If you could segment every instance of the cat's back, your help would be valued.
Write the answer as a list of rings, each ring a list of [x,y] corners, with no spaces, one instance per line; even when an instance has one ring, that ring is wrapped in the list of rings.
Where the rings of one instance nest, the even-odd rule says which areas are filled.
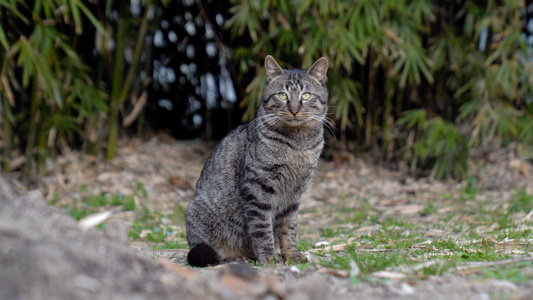
[[[239,168],[246,149],[247,130],[248,124],[244,124],[231,131],[216,147],[206,161],[196,187],[196,194],[212,191],[213,190],[219,192],[233,187],[237,185],[236,179],[238,178],[240,172]]]
[[[240,126],[228,134],[215,148],[206,161],[199,179],[196,185],[196,192],[187,209],[186,216],[187,239],[191,247],[203,243],[212,246],[205,249],[215,249],[220,250],[221,245],[214,241],[220,239],[228,242],[227,248],[232,244],[236,247],[243,247],[239,240],[234,238],[236,232],[243,231],[242,227],[244,220],[240,217],[242,209],[236,196],[238,188],[238,179],[241,172],[240,167],[243,155],[246,150],[246,132],[247,124]]]

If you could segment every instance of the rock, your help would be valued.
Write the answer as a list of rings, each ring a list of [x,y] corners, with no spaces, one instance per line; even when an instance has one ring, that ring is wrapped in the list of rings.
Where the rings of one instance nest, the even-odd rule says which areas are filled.
[[[327,277],[321,274],[316,273],[312,273],[311,275],[301,280],[296,281],[294,284],[289,287],[288,291],[288,295],[285,299],[294,300],[304,299],[309,300],[313,300],[334,299],[330,290]]]
[[[246,263],[230,263],[232,264],[227,264],[223,269],[225,273],[234,275],[243,279],[250,281],[254,280],[257,276],[257,271]]]
[[[105,237],[101,232],[81,230],[73,219],[45,205],[42,199],[36,200],[30,197],[13,193],[4,180],[0,178],[0,299],[140,299],[151,299],[190,298],[190,294],[177,285],[166,285],[160,279],[164,270],[160,265],[137,255],[128,246]]]

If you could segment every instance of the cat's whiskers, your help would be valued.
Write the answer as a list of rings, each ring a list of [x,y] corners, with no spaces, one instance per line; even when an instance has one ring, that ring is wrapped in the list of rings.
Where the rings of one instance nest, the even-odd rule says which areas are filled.
[[[253,120],[250,126],[252,126],[252,130],[251,132],[252,134],[256,131],[262,128],[268,127],[270,128],[275,124],[280,121],[279,118],[276,113],[270,113],[265,115],[264,115],[257,118]],[[277,121],[273,124],[272,121]]]
[[[330,118],[326,116],[322,116],[314,113],[309,113],[311,112],[304,114],[304,115],[309,118],[305,120],[310,123],[312,122],[311,120],[317,121],[321,122],[319,123],[320,125],[319,126],[323,125],[327,127],[330,132],[334,135],[335,135],[335,128],[334,124]]]

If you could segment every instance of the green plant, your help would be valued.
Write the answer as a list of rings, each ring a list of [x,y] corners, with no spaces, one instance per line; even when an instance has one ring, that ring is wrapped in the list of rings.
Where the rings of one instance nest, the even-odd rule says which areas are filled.
[[[425,216],[428,215],[430,215],[438,211],[437,210],[437,209],[433,203],[434,202],[427,202],[420,213]]]
[[[33,170],[41,173],[45,159],[59,142],[73,142],[86,122],[95,122],[100,113],[105,113],[107,109],[105,102],[106,93],[94,86],[90,73],[90,69],[79,55],[73,45],[72,39],[61,30],[72,29],[78,34],[82,33],[84,27],[92,26],[103,35],[107,34],[104,28],[85,4],[80,1],[69,1],[65,2],[52,0],[36,2],[33,6],[17,5],[17,1],[11,0],[0,3],[0,14],[4,16],[0,29],[0,43],[5,53],[0,73],[0,94],[3,104],[3,124],[5,133],[9,130],[18,130],[10,133],[5,137],[8,142],[4,151],[5,158],[9,158],[17,146],[25,145],[24,152],[27,160],[23,167],[26,174]],[[9,170],[9,159],[3,159],[4,171]],[[16,144],[18,140],[17,136],[23,138],[21,145]],[[88,19],[90,24],[84,24],[82,17]],[[20,72],[20,78],[15,77],[16,72]],[[21,111],[21,106],[30,108]],[[60,5],[66,8],[60,12]]]
[[[108,158],[112,157],[118,132],[119,110],[125,106],[124,101],[131,92],[133,84],[137,78],[146,35],[149,30],[147,13],[153,1],[143,2],[145,14],[138,18],[124,14],[128,6],[126,2],[120,4],[119,24],[115,26],[110,20],[112,2],[107,2],[105,6],[76,0],[46,0],[28,3],[15,0],[0,1],[0,99],[2,103],[3,155],[2,161],[4,173],[11,169],[10,162],[13,153],[19,149],[26,158],[22,168],[25,175],[42,173],[45,159],[58,153],[62,144],[81,148],[96,153],[102,149],[103,140],[107,139]],[[108,65],[113,65],[113,79],[109,81],[110,91],[99,86],[109,82],[104,73]],[[124,53],[130,48],[133,54],[129,66],[125,62]],[[112,48],[107,46],[113,36],[117,38],[113,59]],[[98,61],[95,65],[92,56]]]
[[[431,176],[438,179],[455,177],[456,178],[462,178],[466,175],[467,169],[467,163],[469,152],[466,141],[458,132],[456,128],[452,123],[445,121],[441,118],[437,116],[427,121],[426,111],[421,109],[406,111],[404,117],[398,120],[398,124],[403,125],[412,133],[410,138],[407,142],[402,151],[404,160],[410,164],[412,172],[418,168],[422,169],[431,168]]]
[[[461,200],[465,201],[468,200],[474,200],[479,190],[479,189],[476,185],[477,181],[475,177],[470,177],[469,179],[468,177],[466,184],[462,190]]]
[[[171,231],[167,228],[157,228],[159,227],[152,229],[152,232],[148,233],[146,237],[149,241],[158,243],[159,242],[163,242],[167,236],[171,234]]]
[[[421,270],[420,274],[421,273],[426,276],[437,276],[442,275],[446,272],[454,267],[458,264],[456,259],[450,259],[448,260],[435,260],[434,263],[425,265]]]
[[[188,243],[185,241],[166,241],[161,244],[155,244],[150,246],[151,249],[154,250],[176,249],[188,249],[189,247]]]
[[[313,244],[311,241],[307,240],[303,240],[299,239],[301,240],[297,240],[297,248],[298,250],[303,252],[307,251],[312,248],[313,248]]]
[[[128,237],[135,240],[141,238],[140,235],[142,231],[142,228],[139,223],[140,222],[134,221],[131,226],[128,232]]]
[[[524,189],[517,191],[514,196],[511,200],[508,210],[510,213],[523,212],[528,212],[533,209],[533,196],[528,194]]]
[[[320,235],[323,237],[332,237],[336,235],[337,233],[337,231],[331,228],[326,228],[321,230],[320,231]]]
[[[329,57],[331,64],[328,87],[331,93],[331,111],[340,130],[341,140],[334,143],[343,149],[363,150],[378,147],[386,160],[401,158],[410,165],[412,171],[419,169],[436,178],[463,178],[467,175],[469,148],[492,143],[499,145],[514,140],[531,144],[533,130],[533,105],[530,100],[533,93],[532,64],[530,58],[533,52],[523,36],[525,2],[519,0],[478,2],[470,1],[453,3],[424,0],[418,1],[336,1],[334,6],[317,0],[286,0],[270,2],[235,1],[231,9],[232,17],[227,24],[227,29],[240,46],[233,50],[241,79],[249,84],[242,105],[245,109],[244,120],[251,120],[259,103],[265,78],[261,60],[268,54],[276,56],[288,67],[308,66],[319,56]],[[252,80],[245,80],[255,74]]]
[[[359,268],[362,274],[384,270],[389,267],[393,267],[398,266],[406,262],[408,257],[408,253],[404,251],[384,252],[371,253],[363,252],[358,252],[353,249],[349,249],[344,253],[339,253],[331,252],[331,260],[324,260],[320,263],[330,267],[350,271],[352,267],[351,262],[355,262]]]
[[[172,218],[178,223],[184,224],[185,222],[186,208],[185,208],[181,205],[178,203],[177,203],[174,208]]]
[[[497,266],[490,268],[483,268],[480,273],[479,276],[480,279],[488,279],[492,278],[501,280],[505,280],[515,282],[520,282],[529,281],[533,279],[533,275],[531,273],[527,273],[523,272],[524,268],[531,268],[531,261],[526,261],[524,262],[520,262],[510,263],[505,265]]]

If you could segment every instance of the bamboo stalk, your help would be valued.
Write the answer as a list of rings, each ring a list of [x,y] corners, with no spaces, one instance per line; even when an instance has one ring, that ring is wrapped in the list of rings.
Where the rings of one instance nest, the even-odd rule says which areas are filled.
[[[134,79],[137,74],[137,70],[140,60],[143,48],[143,46],[148,27],[148,20],[147,15],[151,1],[146,2],[146,8],[143,17],[141,25],[136,43],[131,65],[128,71],[127,77],[123,84],[118,100],[119,104],[124,102],[127,96],[132,83]]]
[[[107,78],[105,78],[104,73],[108,70],[107,66],[112,62],[111,54],[106,45],[108,44],[111,38],[110,34],[100,36],[101,41],[100,43],[96,42],[95,45],[98,49],[101,55],[99,60],[98,67],[96,75],[96,85],[103,81],[107,83]],[[98,133],[98,138],[94,141],[89,141],[89,150],[88,150],[91,155],[97,155],[101,148],[102,143],[104,138],[107,133],[107,129],[102,129]],[[109,20],[109,13],[106,8],[106,14],[102,21],[106,29],[110,31]],[[98,128],[98,122],[108,122],[101,119],[96,121],[97,123],[91,125]],[[111,1],[108,1],[107,7]],[[92,123],[91,119],[88,121]],[[110,106],[106,107],[110,109]]]
[[[370,147],[372,143],[372,102],[374,97],[375,79],[375,69],[373,65],[374,63],[374,52],[371,46],[369,52],[368,64],[369,68],[368,79],[368,87],[367,104],[366,113],[365,136],[365,140],[364,147]]]
[[[3,111],[2,109],[3,142],[2,149],[3,154],[2,157],[2,169],[4,173],[9,172],[9,167],[11,159],[12,149],[12,137],[11,114],[11,109],[9,101],[3,97],[1,92],[0,94],[0,101],[2,104]],[[6,52],[4,48],[0,44],[0,73],[3,73]],[[0,6],[0,26],[4,26],[2,27],[5,28],[4,8]],[[7,79],[4,84],[8,84]]]
[[[119,98],[121,90],[121,86],[123,83],[122,76],[124,69],[124,53],[126,41],[126,26],[124,12],[124,8],[121,7],[117,28],[117,32],[116,36],[117,42],[115,50],[115,59],[113,71],[112,90],[108,125],[109,130],[107,154],[107,159],[110,160],[114,157],[114,152],[119,128],[118,123],[119,109],[120,105]],[[120,6],[124,7],[124,5]]]
[[[35,74],[32,80],[31,97],[30,116],[28,133],[27,138],[27,142],[25,151],[26,161],[24,165],[23,172],[24,175],[29,175],[32,165],[33,159],[32,159],[35,142],[38,123],[40,118],[39,113],[40,100],[37,93],[38,87],[38,78]]]
[[[383,117],[383,150],[386,151],[389,147],[391,132],[391,121],[392,101],[392,97],[394,94],[394,87],[392,83],[392,76],[387,76],[385,83],[385,99]],[[387,75],[391,74],[391,68],[390,66]]]
[[[115,55],[115,59],[111,104],[110,120],[111,124],[110,129],[107,153],[107,159],[109,160],[113,159],[116,140],[118,137],[119,124],[118,119],[118,112],[121,104],[125,101],[130,89],[132,83],[136,75],[142,52],[144,40],[148,29],[148,19],[147,15],[151,1],[148,0],[136,43],[132,62],[127,74],[125,81],[122,81],[122,72],[124,69],[124,53],[126,41],[125,30],[126,32],[126,25],[122,16],[119,20],[117,35],[117,46]],[[125,12],[121,11],[123,15]]]
[[[42,175],[44,171],[46,152],[47,140],[48,132],[43,125],[44,124],[41,124],[40,129],[38,145],[37,152],[37,174]]]
[[[3,99],[1,92],[0,94],[0,100],[3,105],[3,143],[2,147],[3,149],[2,164],[2,168],[4,173],[8,173],[10,169],[9,167],[12,155],[12,143],[13,139],[12,135],[11,112],[11,108],[9,103],[7,99]]]
[[[152,74],[153,70],[153,53],[152,49],[153,47],[153,43],[151,43],[143,50],[145,50],[146,64],[145,62],[144,68],[144,72],[147,74]],[[138,137],[142,137],[144,127],[147,122],[146,122],[145,118],[145,114],[140,114],[137,124],[137,135]],[[148,80],[145,80],[145,82],[143,82],[143,87],[145,90],[150,83],[152,79]],[[159,22],[159,20],[156,21]]]

